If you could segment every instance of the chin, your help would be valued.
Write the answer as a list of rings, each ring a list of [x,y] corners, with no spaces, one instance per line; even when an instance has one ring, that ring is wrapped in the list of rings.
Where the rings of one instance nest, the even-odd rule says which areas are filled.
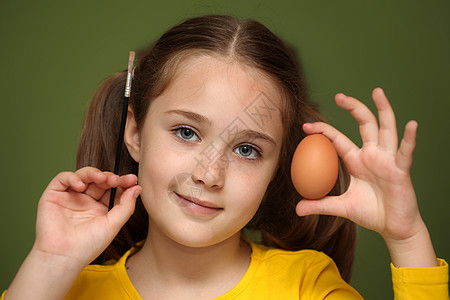
[[[192,232],[187,232],[183,230],[177,234],[169,234],[167,235],[170,239],[176,243],[186,247],[195,248],[203,248],[210,247],[224,243],[231,240],[237,236],[240,238],[240,230],[234,233],[229,234],[219,235],[209,230],[206,232],[200,229],[196,229],[196,234],[192,234]]]

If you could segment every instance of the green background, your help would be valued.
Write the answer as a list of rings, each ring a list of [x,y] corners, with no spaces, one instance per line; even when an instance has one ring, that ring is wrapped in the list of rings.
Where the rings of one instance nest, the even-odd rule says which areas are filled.
[[[1,0],[0,5],[0,32],[1,166],[0,271],[0,289],[6,289],[33,243],[36,205],[46,185],[60,171],[74,169],[75,154],[85,107],[100,80],[112,73],[125,69],[129,51],[139,49],[155,39],[171,26],[188,17],[211,13],[228,13],[260,21],[297,48],[303,63],[312,99],[319,103],[326,118],[335,126],[359,144],[357,125],[346,112],[337,108],[333,101],[334,93],[341,92],[357,97],[374,109],[370,97],[372,88],[379,86],[384,88],[396,112],[400,133],[409,118],[419,121],[418,143],[412,173],[422,215],[429,228],[438,256],[449,259],[448,219],[450,174],[450,150],[448,116],[450,109],[450,4],[448,0],[414,1],[286,1],[153,1],[133,0],[87,1],[25,1]],[[366,299],[391,299],[392,295],[388,252],[380,236],[361,228],[352,283]]]

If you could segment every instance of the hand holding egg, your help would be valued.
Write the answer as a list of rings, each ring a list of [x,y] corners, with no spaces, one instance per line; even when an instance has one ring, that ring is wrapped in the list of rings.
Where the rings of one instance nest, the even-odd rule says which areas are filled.
[[[356,99],[342,94],[337,94],[335,98],[336,104],[350,113],[358,123],[363,147],[358,147],[346,136],[330,125],[323,122],[307,123],[303,125],[304,132],[309,135],[300,144],[294,155],[292,165],[292,177],[295,187],[305,198],[297,203],[296,211],[299,216],[314,215],[332,215],[347,218],[368,229],[378,232],[382,236],[388,247],[394,266],[417,267],[432,267],[437,265],[436,255],[427,229],[420,215],[410,173],[416,141],[417,122],[411,121],[406,124],[403,137],[399,146],[395,116],[389,102],[381,88],[375,88],[372,95],[378,114],[378,120],[368,107]],[[319,156],[324,160],[328,156],[325,145],[314,140],[322,135],[331,143],[347,169],[350,176],[349,188],[339,196],[324,196],[333,185],[332,179],[326,183],[324,179],[333,178],[335,162],[322,165]]]
[[[335,98],[336,104],[350,113],[358,123],[363,147],[358,147],[350,139],[335,128],[323,122],[309,123],[303,125],[303,129],[308,136],[305,140],[306,150],[303,154],[302,146],[295,152],[292,166],[292,178],[295,186],[305,198],[298,203],[296,210],[299,216],[318,214],[333,215],[347,218],[371,230],[378,232],[386,239],[401,240],[406,237],[413,235],[423,224],[418,208],[414,189],[411,181],[410,170],[416,139],[417,122],[411,121],[406,125],[403,138],[399,147],[395,115],[382,89],[377,88],[373,92],[372,96],[378,112],[379,121],[368,107],[356,99],[342,94],[337,94]],[[320,134],[328,139],[345,165],[350,175],[350,184],[346,192],[338,196],[324,196],[332,184],[335,174],[332,168],[336,168],[336,161],[326,163],[320,167],[309,165],[312,161],[314,151],[307,149],[320,149],[325,146],[314,146],[312,141],[307,142],[309,138]],[[327,185],[324,180],[329,173],[334,175],[327,178]],[[328,187],[322,189],[316,188],[323,185]],[[318,170],[323,170],[326,175],[322,175]],[[313,189],[314,193],[310,194],[309,188]],[[309,186],[305,187],[306,182]]]

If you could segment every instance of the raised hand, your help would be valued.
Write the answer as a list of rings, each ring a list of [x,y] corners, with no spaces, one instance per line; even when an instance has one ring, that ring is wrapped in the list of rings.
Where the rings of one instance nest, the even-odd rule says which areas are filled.
[[[134,211],[135,200],[141,190],[140,186],[136,185],[137,179],[135,175],[128,175],[121,177],[111,173],[107,173],[91,167],[87,167],[74,172],[64,172],[57,175],[50,183],[44,192],[39,202],[36,227],[36,238],[33,249],[54,255],[66,257],[78,262],[83,265],[87,265],[105,249]],[[109,190],[114,187],[118,188],[116,204],[108,213]]]
[[[304,124],[303,130],[308,134],[321,133],[330,139],[347,168],[351,176],[350,186],[343,195],[332,197],[326,197],[320,200],[301,200],[297,206],[298,215],[321,214],[335,215],[350,219],[362,226],[380,233],[386,241],[391,252],[391,257],[404,266],[404,261],[397,256],[409,247],[423,247],[418,245],[416,240],[420,237],[421,244],[430,238],[420,215],[410,173],[416,141],[417,123],[412,120],[406,125],[404,135],[399,148],[396,124],[394,113],[382,89],[376,88],[373,92],[372,96],[378,111],[379,123],[373,113],[362,103],[356,99],[338,93],[335,98],[336,104],[342,108],[348,110],[358,123],[363,144],[360,149],[344,135],[330,125],[323,123]],[[431,261],[436,264],[435,258]]]
[[[34,245],[7,291],[6,300],[23,299],[43,299],[48,300],[64,298],[81,271],[87,265],[105,249],[134,211],[135,201],[142,189],[137,183],[136,175],[119,176],[90,167],[86,167],[74,172],[64,172],[59,174],[50,182],[39,201],[36,228],[36,237]],[[112,187],[117,187],[115,205],[108,213],[109,191]]]

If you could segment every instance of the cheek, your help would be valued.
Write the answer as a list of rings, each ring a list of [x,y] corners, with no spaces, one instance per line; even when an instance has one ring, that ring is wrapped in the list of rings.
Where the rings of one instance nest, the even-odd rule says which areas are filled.
[[[272,177],[272,174],[270,170],[258,171],[254,170],[253,172],[248,169],[245,172],[241,171],[239,176],[235,176],[232,180],[234,188],[234,192],[236,196],[236,205],[241,209],[241,213],[247,215],[252,218],[259,206],[265,194],[268,185]]]
[[[169,148],[166,141],[161,138],[155,138],[151,140],[158,142],[142,143],[140,155],[139,172],[138,176],[140,184],[143,188],[142,198],[144,203],[149,201],[154,198],[160,198],[166,192],[172,179],[183,170],[183,162],[187,163],[181,159],[184,157],[179,153],[172,151],[168,151]]]

